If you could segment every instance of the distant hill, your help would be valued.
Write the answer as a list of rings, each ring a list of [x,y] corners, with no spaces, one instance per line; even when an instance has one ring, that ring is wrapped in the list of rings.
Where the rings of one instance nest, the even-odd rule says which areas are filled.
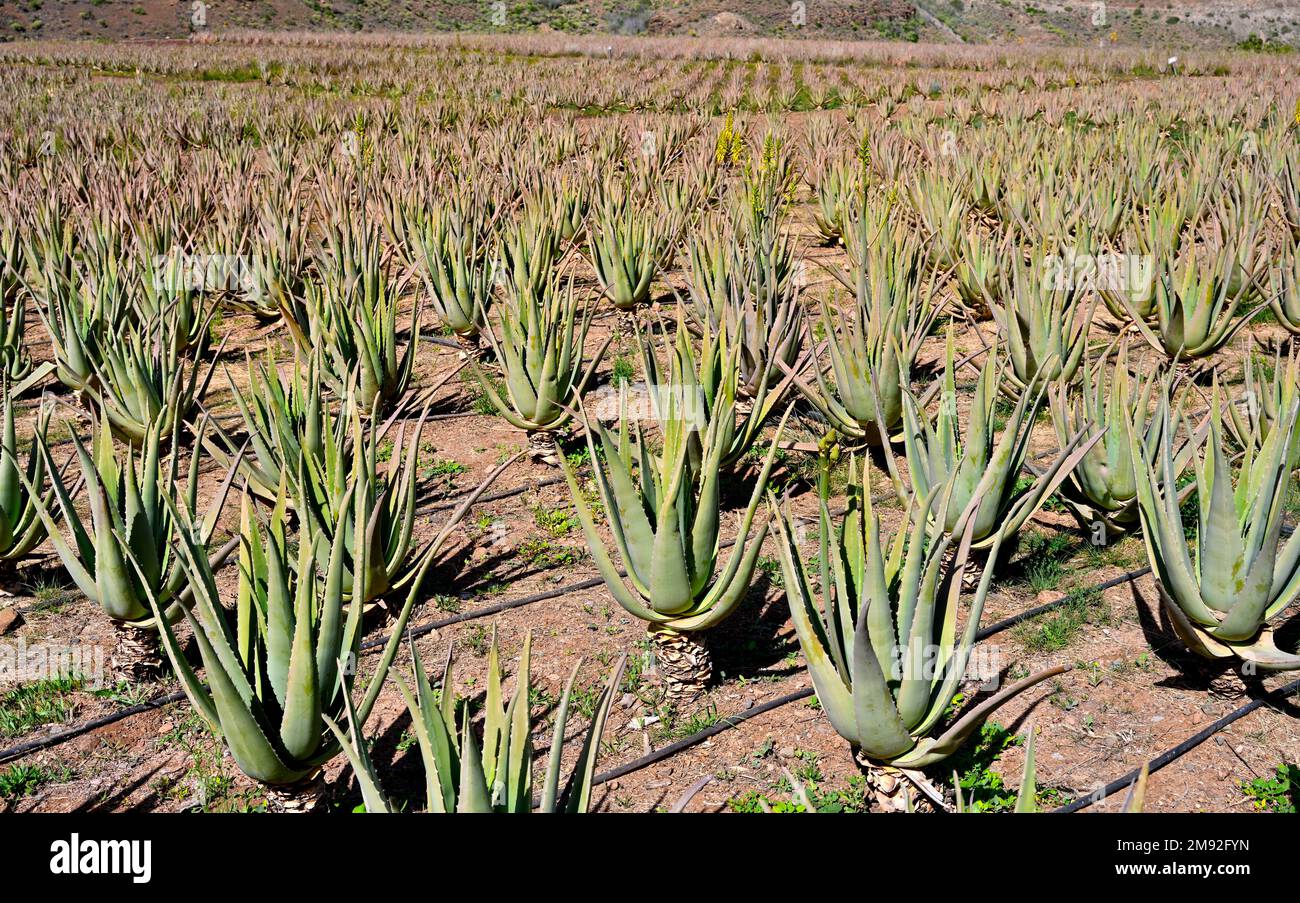
[[[929,0],[921,0],[920,5],[943,21],[966,40],[977,43],[993,40],[1003,42],[1136,45],[1145,47],[1236,46],[1246,44],[1257,49],[1279,50],[1300,44],[1300,4],[1293,0],[1105,0]]]
[[[1300,42],[1300,4],[1293,0],[1152,0],[1057,0],[804,0],[802,7],[788,0],[498,0],[0,0],[0,39],[73,37],[115,39],[184,37],[196,30],[266,29],[377,30],[618,32],[666,35],[740,35],[850,39],[883,37],[907,40],[1083,44],[1106,43],[1148,46],[1231,46],[1248,40],[1266,50]]]

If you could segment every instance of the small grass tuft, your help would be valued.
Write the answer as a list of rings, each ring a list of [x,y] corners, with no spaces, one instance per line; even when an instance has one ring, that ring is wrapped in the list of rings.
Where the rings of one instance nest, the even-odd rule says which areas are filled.
[[[1065,648],[1072,643],[1084,626],[1090,624],[1101,624],[1109,622],[1109,608],[1101,592],[1093,587],[1072,591],[1063,604],[1036,619],[1023,623],[1016,628],[1016,637],[1026,650],[1035,653],[1051,653]]]
[[[70,718],[76,707],[71,695],[83,686],[84,679],[74,676],[66,676],[36,681],[22,685],[0,696],[0,737],[15,737],[47,724],[66,722]]]
[[[56,770],[43,765],[14,764],[0,772],[0,798],[12,800],[30,795],[46,783],[57,782],[65,782],[73,776],[72,770],[66,766]]]

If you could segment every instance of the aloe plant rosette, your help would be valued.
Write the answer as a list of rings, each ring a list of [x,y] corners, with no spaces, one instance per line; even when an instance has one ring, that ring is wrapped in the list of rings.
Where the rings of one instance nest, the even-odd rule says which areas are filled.
[[[1158,267],[1155,288],[1154,318],[1149,322],[1132,310],[1132,324],[1151,346],[1172,360],[1195,360],[1211,356],[1234,338],[1267,303],[1249,311],[1242,311],[1248,288],[1255,284],[1254,274],[1243,272],[1230,246],[1216,251],[1194,251],[1175,262],[1165,262]]]
[[[1273,428],[1259,449],[1246,448],[1235,487],[1228,456],[1224,451],[1218,389],[1213,392],[1209,443],[1196,459],[1197,525],[1194,557],[1189,552],[1177,487],[1177,473],[1168,422],[1155,461],[1138,467],[1138,489],[1147,553],[1165,609],[1176,632],[1191,650],[1209,659],[1240,659],[1250,670],[1300,670],[1300,656],[1277,648],[1269,622],[1300,596],[1300,533],[1281,543],[1290,478],[1290,466],[1300,434],[1300,405],[1293,406],[1283,421]],[[1142,442],[1130,429],[1128,438],[1137,462]]]
[[[658,417],[659,406],[669,400],[698,405],[691,413],[698,415],[700,425],[721,418],[717,440],[725,450],[718,464],[729,470],[749,452],[762,428],[783,398],[790,380],[783,381],[773,388],[769,385],[776,375],[772,366],[766,368],[752,395],[752,403],[740,401],[739,363],[742,349],[729,335],[727,326],[723,324],[716,330],[707,322],[701,325],[702,337],[700,354],[696,355],[684,317],[679,311],[676,335],[671,345],[665,335],[662,341],[670,364],[666,370],[659,364],[652,341],[641,338],[643,369],[652,407]],[[690,439],[694,458],[698,463],[701,430],[696,430]]]
[[[35,426],[36,441],[31,445],[25,466],[20,463],[14,409],[14,392],[6,385],[3,390],[3,432],[0,436],[0,563],[8,565],[30,554],[47,537],[47,527],[38,513],[42,504],[48,507],[53,499],[53,489],[46,491],[47,466],[45,457],[39,447],[47,442],[50,409],[43,404],[37,415]],[[28,489],[29,485],[36,492],[45,493],[39,502]]]
[[[244,774],[266,785],[281,807],[296,812],[316,807],[321,791],[320,768],[340,751],[336,725],[350,705],[361,641],[364,606],[348,600],[361,598],[366,590],[358,584],[369,570],[366,524],[359,519],[327,538],[319,527],[303,526],[294,551],[286,529],[287,507],[283,494],[265,521],[256,513],[250,492],[244,494],[241,513],[239,573],[235,602],[230,610],[223,604],[212,567],[192,527],[190,515],[165,498],[169,510],[178,524],[178,560],[191,589],[182,608],[203,662],[205,685],[183,654],[169,620],[161,615],[159,600],[150,594],[149,603],[161,628],[162,644],[189,700],[225,742]],[[372,710],[401,641],[418,594],[450,533],[515,456],[500,465],[460,503],[428,546],[394,622],[363,699],[350,720],[359,733]],[[339,505],[347,510],[357,489],[353,483]],[[141,567],[138,553],[131,560],[138,573]]]
[[[794,626],[820,703],[836,731],[852,744],[880,806],[903,809],[914,798],[907,791],[906,772],[936,764],[954,753],[994,710],[1024,690],[1067,669],[1049,668],[1004,688],[945,724],[946,715],[967,676],[992,573],[985,569],[959,628],[961,587],[976,527],[975,503],[967,506],[954,533],[945,533],[930,515],[944,492],[938,487],[908,503],[904,520],[892,540],[885,540],[866,485],[850,462],[847,508],[838,526],[833,522],[825,478],[819,494],[820,606],[787,509],[770,500],[777,524],[779,552]],[[992,544],[995,555],[1003,538],[996,535]]]
[[[1134,378],[1129,370],[1126,343],[1121,343],[1113,361],[1109,381],[1103,373],[1111,354],[1110,349],[1095,362],[1084,362],[1077,396],[1069,386],[1053,385],[1050,404],[1054,429],[1062,446],[1081,431],[1091,428],[1105,430],[1100,441],[1087,452],[1061,485],[1059,499],[1069,508],[1097,546],[1136,531],[1140,524],[1136,469],[1126,434],[1130,424],[1141,433],[1143,450],[1149,461],[1159,444],[1164,421],[1163,412],[1170,408],[1175,426],[1181,422],[1183,394],[1171,400],[1171,381],[1157,369]],[[1181,474],[1196,447],[1193,435],[1178,445],[1175,455],[1175,472]]]
[[[1103,436],[1101,430],[1089,435],[1092,425],[1083,426],[1063,444],[1052,463],[1025,486],[1018,478],[1027,461],[1035,416],[1042,403],[1044,386],[1022,393],[999,433],[996,424],[998,395],[1005,365],[995,346],[981,371],[964,430],[956,403],[954,351],[950,332],[941,401],[933,419],[910,393],[904,399],[904,438],[910,485],[903,479],[891,452],[885,460],[899,499],[906,503],[914,496],[925,499],[938,487],[942,493],[928,515],[943,525],[944,533],[953,535],[972,501],[978,503],[973,515],[972,548],[983,553],[1016,534]]]
[[[140,451],[128,450],[125,462],[116,456],[109,427],[102,420],[89,451],[74,434],[74,447],[87,490],[90,513],[89,523],[85,522],[71,501],[74,488],[69,489],[56,468],[43,434],[35,438],[49,474],[57,507],[37,495],[39,488],[25,473],[18,472],[62,565],[82,593],[101,608],[112,621],[118,638],[113,660],[116,671],[133,681],[156,676],[160,664],[157,636],[161,618],[177,618],[182,595],[188,591],[186,573],[175,550],[175,538],[182,532],[201,548],[210,540],[237,469],[230,467],[201,521],[196,524],[198,505],[199,455],[191,455],[188,478],[183,487],[178,484],[179,459],[173,434],[170,461],[165,465],[160,451],[162,434],[156,425],[149,430]],[[203,559],[215,568],[235,550],[233,540]],[[65,539],[57,527],[59,518],[66,522],[71,538]]]
[[[594,314],[594,306],[583,306],[573,291],[572,282],[563,293],[554,279],[541,294],[526,290],[518,291],[497,308],[501,332],[500,339],[491,328],[485,332],[504,377],[504,393],[472,357],[468,362],[489,401],[507,422],[528,434],[531,453],[547,463],[556,463],[559,457],[554,434],[568,424],[573,406],[580,398],[613,337],[612,332],[583,370],[583,348]]]
[[[712,660],[700,634],[724,620],[739,606],[748,591],[768,524],[753,525],[775,459],[776,443],[789,416],[787,411],[756,481],[751,500],[740,521],[736,542],[725,565],[719,571],[721,460],[727,449],[721,438],[728,417],[715,417],[704,426],[699,463],[692,463],[691,434],[700,424],[684,410],[684,400],[671,398],[656,412],[663,435],[663,450],[658,456],[649,451],[638,423],[623,415],[616,440],[600,423],[588,420],[587,441],[595,481],[618,555],[626,568],[627,584],[615,566],[569,463],[561,462],[594,562],[615,600],[627,611],[646,623],[655,647],[656,662],[670,702],[688,702],[700,694],[712,675]]]
[[[265,525],[254,512],[250,496],[245,496],[242,510],[238,588],[233,612],[225,607],[203,548],[186,530],[180,530],[179,559],[192,591],[192,602],[182,607],[203,662],[205,685],[183,653],[171,625],[151,599],[162,630],[163,647],[192,705],[224,741],[242,772],[271,788],[288,788],[274,795],[285,809],[311,808],[316,800],[308,791],[320,768],[340,750],[325,718],[341,719],[354,682],[361,637],[362,605],[345,605],[345,539],[341,530],[333,539],[325,568],[318,567],[310,538],[297,543],[296,562],[285,528],[285,507],[278,504]],[[365,724],[399,645],[424,572],[408,593],[358,712],[357,724]],[[182,523],[185,514],[172,509]]]
[[[477,224],[459,209],[438,208],[427,215],[422,212],[410,214],[407,231],[428,296],[442,324],[449,328],[466,354],[478,356],[482,353],[479,338],[492,297],[492,273],[494,265]]]
[[[668,241],[664,226],[655,220],[651,212],[637,209],[632,198],[625,196],[619,201],[606,203],[590,228],[588,236],[592,266],[605,292],[619,311],[629,313],[649,300],[653,279],[657,271],[660,257],[664,254]]]

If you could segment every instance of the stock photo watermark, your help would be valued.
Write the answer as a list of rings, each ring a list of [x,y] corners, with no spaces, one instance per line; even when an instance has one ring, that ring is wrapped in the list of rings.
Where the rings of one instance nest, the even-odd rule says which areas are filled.
[[[94,690],[108,687],[105,648],[91,644],[29,643],[23,636],[13,643],[0,643],[0,686],[6,686],[62,679],[77,679],[84,688]]]
[[[623,421],[644,423],[649,422],[664,424],[670,421],[683,423],[692,431],[704,429],[708,422],[708,403],[702,389],[697,386],[651,386],[643,382],[625,383],[617,388],[606,385],[592,394],[586,405],[596,419],[604,423]]]
[[[192,254],[175,250],[153,257],[153,288],[158,291],[175,294],[192,292],[199,293],[225,293],[236,294],[253,301],[262,299],[262,289],[253,262],[245,255],[225,254]]]
[[[1153,282],[1155,270],[1154,256],[1111,252],[1094,254],[1071,251],[1064,254],[1047,255],[1043,262],[1043,274],[1048,286],[1057,291],[1095,291],[1128,294],[1140,293]]]

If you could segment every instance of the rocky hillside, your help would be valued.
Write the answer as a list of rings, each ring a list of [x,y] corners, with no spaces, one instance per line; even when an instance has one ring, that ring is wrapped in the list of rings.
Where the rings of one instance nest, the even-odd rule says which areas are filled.
[[[194,32],[236,29],[419,30],[604,32],[699,35],[805,36],[823,38],[878,38],[1078,44],[1091,43],[1173,47],[1239,44],[1248,41],[1262,49],[1277,49],[1300,40],[1300,4],[1292,0],[1033,0],[755,0],[489,0],[0,0],[0,40],[40,37],[127,38],[179,38]]]
[[[0,0],[0,26],[8,37],[63,37],[150,38],[181,37],[197,29],[216,31],[235,28],[375,30],[555,31],[672,34],[755,34],[792,36],[799,32],[822,37],[880,36],[917,37],[915,9],[910,0],[806,0],[802,17],[791,0],[748,0],[744,3],[713,0],[481,0]]]

